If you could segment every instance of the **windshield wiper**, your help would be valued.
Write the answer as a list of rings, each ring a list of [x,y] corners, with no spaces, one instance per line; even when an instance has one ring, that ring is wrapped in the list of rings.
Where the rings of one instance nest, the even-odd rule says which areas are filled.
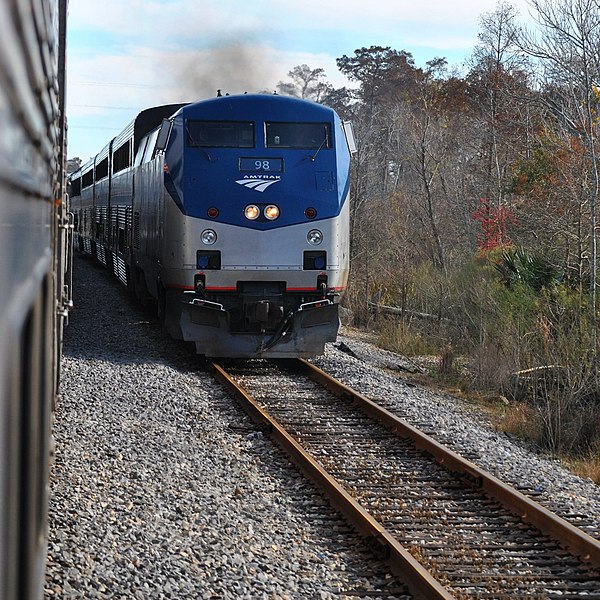
[[[189,129],[188,123],[186,123],[186,132],[188,139],[191,143],[191,147],[194,147],[198,149],[202,152],[203,152],[209,162],[213,162],[213,160],[209,154],[194,138],[191,133]]]
[[[323,148],[327,141],[327,136],[326,134],[322,142],[316,151],[314,155],[310,157],[311,162],[313,162],[315,161],[318,154],[322,148]]]

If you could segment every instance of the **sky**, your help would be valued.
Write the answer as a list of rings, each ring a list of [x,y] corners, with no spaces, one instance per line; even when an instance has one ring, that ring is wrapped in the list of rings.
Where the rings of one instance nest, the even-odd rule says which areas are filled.
[[[69,4],[67,44],[67,90],[68,156],[81,158],[84,162],[97,153],[143,109],[156,105],[192,101],[214,96],[218,88],[231,94],[275,90],[278,82],[289,81],[288,72],[298,65],[324,69],[327,81],[336,87],[349,84],[337,68],[335,59],[345,55],[352,56],[357,48],[379,45],[410,52],[419,68],[435,57],[445,57],[450,68],[463,69],[477,42],[481,15],[495,11],[497,0],[130,0],[71,0]],[[527,12],[526,0],[518,0],[514,3],[522,14]]]

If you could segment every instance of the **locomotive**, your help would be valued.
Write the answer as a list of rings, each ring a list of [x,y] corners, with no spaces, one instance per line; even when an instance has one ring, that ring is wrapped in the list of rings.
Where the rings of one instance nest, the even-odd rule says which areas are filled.
[[[325,342],[335,340],[339,324],[338,303],[347,283],[349,255],[349,172],[351,155],[355,149],[351,123],[342,122],[333,109],[313,102],[285,96],[262,94],[224,95],[190,104],[157,106],[143,111],[96,155],[70,177],[71,200],[76,222],[76,244],[81,251],[94,256],[140,297],[155,299],[161,321],[171,336],[195,343],[197,353],[212,357],[263,358],[312,357],[322,352]]]
[[[51,446],[51,422],[57,394],[62,331],[70,304],[70,220],[65,192],[65,136],[64,103],[66,0],[21,0],[0,3],[0,121],[3,125],[0,140],[0,599],[11,600],[42,598],[47,547],[47,492]]]

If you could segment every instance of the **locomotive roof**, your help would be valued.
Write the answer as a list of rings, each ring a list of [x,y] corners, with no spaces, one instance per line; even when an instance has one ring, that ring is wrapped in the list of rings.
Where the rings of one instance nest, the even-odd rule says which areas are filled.
[[[100,156],[107,154],[112,142],[113,151],[133,135],[133,151],[135,156],[142,138],[160,125],[163,119],[173,116],[180,112],[184,117],[201,109],[203,114],[210,118],[222,118],[224,109],[228,110],[230,118],[236,118],[236,112],[243,106],[245,118],[252,113],[264,115],[268,111],[270,118],[290,120],[305,118],[307,113],[317,114],[321,112],[324,118],[326,114],[336,113],[333,109],[312,101],[286,96],[274,94],[241,94],[220,96],[189,103],[170,104],[152,107],[142,111],[114,138],[110,140],[106,146],[70,176],[72,178],[89,169]]]
[[[331,108],[315,102],[288,96],[272,94],[240,94],[215,97],[184,105],[182,112],[184,116],[188,113],[192,113],[199,109],[203,109],[209,116],[212,112],[216,117],[223,118],[223,111],[229,111],[228,118],[235,118],[237,111],[244,107],[244,114],[255,112],[262,115],[268,112],[272,118],[285,118],[289,120],[296,118],[300,118],[308,112],[314,114],[320,112],[324,114],[334,112]]]

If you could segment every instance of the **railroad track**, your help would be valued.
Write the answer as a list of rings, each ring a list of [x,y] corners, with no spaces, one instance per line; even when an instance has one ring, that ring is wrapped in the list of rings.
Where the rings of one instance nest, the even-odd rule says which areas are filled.
[[[418,598],[575,598],[600,599],[600,542],[464,459],[368,399],[340,383],[307,362],[302,360],[281,362],[265,361],[213,364],[214,374],[242,403],[254,419],[288,452],[296,464],[324,490],[332,503],[389,561],[392,569]]]

